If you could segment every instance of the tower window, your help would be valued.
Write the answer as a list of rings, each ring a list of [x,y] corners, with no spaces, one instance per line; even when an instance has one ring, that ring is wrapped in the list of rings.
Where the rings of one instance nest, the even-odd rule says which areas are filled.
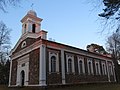
[[[25,23],[24,28],[24,33],[26,33],[26,27],[27,27]]]
[[[34,23],[32,26],[32,32],[35,33],[35,31],[36,25]]]

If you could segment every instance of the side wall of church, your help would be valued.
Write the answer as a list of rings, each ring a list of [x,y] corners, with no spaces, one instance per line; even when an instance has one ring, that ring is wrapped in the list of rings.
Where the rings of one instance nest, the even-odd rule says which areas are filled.
[[[67,51],[64,51],[64,55],[65,67],[65,84],[71,84],[88,83],[92,83],[109,82],[115,82],[114,71],[113,62],[112,64],[111,58],[110,60],[109,58],[107,62],[106,59],[93,58],[91,55],[91,57],[89,56],[81,55],[76,53],[72,53]],[[47,84],[49,85],[54,84],[58,85],[56,84],[62,84],[62,74],[60,73],[62,73],[61,69],[62,71],[61,65],[62,67],[61,62],[61,54],[60,50],[49,48],[47,50]],[[55,55],[54,54],[58,55],[59,65],[58,64],[59,68],[59,72],[54,72],[50,71],[51,65],[51,61],[50,63],[51,57],[50,59],[51,55]],[[78,56],[82,57],[84,62],[84,68],[83,66],[84,73],[81,73],[80,75],[79,68]],[[68,67],[67,63],[68,63],[67,61],[68,57],[72,57],[70,58],[74,60],[73,61],[72,72],[68,72]],[[92,68],[92,73],[89,74],[90,71],[88,69],[88,62],[89,58],[91,60]],[[103,72],[102,65],[103,62],[105,65],[105,72]],[[112,65],[112,71],[110,72],[109,68],[109,64]],[[96,70],[96,62],[97,62],[99,66],[97,67],[99,68],[97,72]],[[56,63],[56,69],[57,67],[57,61]],[[113,74],[110,74],[111,73]]]
[[[65,73],[66,71],[65,75],[66,79],[66,83],[71,84],[75,83],[74,84],[84,83],[88,83],[103,82],[108,82],[108,78],[107,75],[96,75],[95,72],[96,74],[95,69],[96,71],[95,66],[95,62],[93,58],[93,74],[88,74],[88,70],[87,59],[92,57],[82,56],[84,59],[84,65],[85,73],[81,74],[79,74],[78,67],[79,69],[78,64],[77,56],[78,55],[74,54],[74,59],[75,69],[75,73],[67,73],[67,65],[66,61],[67,62],[65,57]],[[69,53],[68,51],[67,53]],[[80,54],[79,56],[81,56]]]
[[[36,49],[33,51],[29,53],[29,85],[34,85],[39,84],[39,57],[40,49],[38,49],[40,48]]]

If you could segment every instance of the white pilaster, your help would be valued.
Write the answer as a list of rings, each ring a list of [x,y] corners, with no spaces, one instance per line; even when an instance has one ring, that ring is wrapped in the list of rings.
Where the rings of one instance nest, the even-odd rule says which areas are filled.
[[[63,84],[67,83],[65,81],[65,65],[64,54],[64,50],[62,48],[61,53],[61,66],[62,72],[61,70],[62,74],[62,84]]]
[[[114,63],[112,62],[113,73],[114,77],[114,81],[116,82],[116,80],[115,69]]]
[[[42,86],[46,86],[46,49],[45,45],[41,44],[40,47],[40,55],[39,68],[40,72],[39,70],[39,85]]]
[[[12,60],[11,58],[10,64],[10,68],[9,79],[9,87],[11,83],[11,77],[12,65]]]
[[[110,78],[109,71],[108,66],[109,68],[108,63],[106,59],[107,70],[108,80],[110,83]]]

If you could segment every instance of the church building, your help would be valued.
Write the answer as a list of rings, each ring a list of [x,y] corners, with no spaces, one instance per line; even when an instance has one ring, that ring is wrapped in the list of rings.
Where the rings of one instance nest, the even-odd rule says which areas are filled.
[[[57,42],[49,40],[47,40],[47,31],[42,30],[41,27],[41,23],[43,19],[37,17],[36,11],[31,10],[27,12],[27,13],[22,19],[21,21],[22,25],[22,34],[20,38],[13,49],[12,49],[10,54],[11,60],[10,68],[9,83],[9,87],[26,86],[40,86],[61,85],[69,85],[85,83],[95,83],[116,82],[115,72],[114,68],[114,64],[112,58],[101,54],[88,51],[75,47],[67,45]]]

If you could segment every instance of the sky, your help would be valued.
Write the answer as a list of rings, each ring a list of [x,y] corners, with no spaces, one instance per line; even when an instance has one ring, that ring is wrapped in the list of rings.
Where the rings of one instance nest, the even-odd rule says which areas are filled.
[[[10,6],[6,7],[8,13],[3,13],[5,12],[0,11],[0,20],[2,20],[7,26],[8,27],[12,29],[11,34],[11,44],[13,48],[19,39],[22,33],[22,24],[20,21],[27,13],[29,10],[33,9],[37,14],[37,16],[43,19],[41,28],[44,30],[48,31],[48,39],[51,38],[55,40],[57,42],[80,48],[82,49],[86,49],[86,46],[92,43],[94,43],[105,46],[105,42],[106,35],[98,33],[101,31],[102,31],[101,25],[99,20],[98,13],[100,13],[101,12],[99,7],[96,7],[91,4],[85,0],[21,0],[21,2],[15,6],[16,7]],[[32,3],[34,4],[33,7],[31,7]]]

